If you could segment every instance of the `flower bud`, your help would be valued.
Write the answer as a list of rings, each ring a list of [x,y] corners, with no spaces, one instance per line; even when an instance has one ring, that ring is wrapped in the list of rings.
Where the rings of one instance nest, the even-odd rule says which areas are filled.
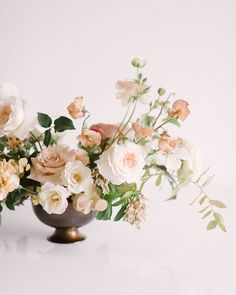
[[[158,90],[158,94],[161,96],[163,96],[165,94],[166,90],[163,88],[159,88]]]
[[[132,65],[137,68],[142,68],[146,65],[147,61],[146,60],[139,57],[136,57],[132,59]]]

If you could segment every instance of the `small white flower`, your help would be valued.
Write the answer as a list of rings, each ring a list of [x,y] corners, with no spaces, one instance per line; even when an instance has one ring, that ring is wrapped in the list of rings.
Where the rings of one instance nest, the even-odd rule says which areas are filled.
[[[125,182],[129,183],[136,182],[139,180],[145,163],[144,160],[145,153],[144,148],[136,144],[130,142],[123,144],[116,144],[112,145],[109,149],[102,153],[99,160],[96,162],[99,170],[100,174],[113,183],[118,185]]]
[[[41,188],[41,192],[39,192],[39,202],[42,206],[45,211],[50,214],[62,214],[66,209],[68,205],[67,197],[68,198],[69,197],[69,193],[68,192],[64,187],[59,185],[55,185],[52,183],[46,182]]]
[[[140,57],[134,57],[132,60],[132,65],[137,68],[143,68],[146,64],[147,62],[148,61]]]
[[[65,185],[68,187],[69,191],[75,194],[79,194],[79,193],[88,191],[93,183],[93,182],[91,174],[91,170],[89,168],[85,167],[81,161],[69,161],[66,165],[65,167],[64,176]]]

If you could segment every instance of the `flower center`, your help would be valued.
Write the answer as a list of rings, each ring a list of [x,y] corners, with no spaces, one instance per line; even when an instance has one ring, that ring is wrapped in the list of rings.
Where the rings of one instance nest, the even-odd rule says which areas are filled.
[[[0,111],[0,125],[2,125],[6,124],[9,119],[9,117],[12,111],[12,109],[11,105],[5,105]]]
[[[73,179],[78,183],[79,181],[80,183],[81,177],[79,173],[74,173],[73,175]]]
[[[0,188],[6,188],[8,182],[7,181],[7,177],[3,176],[0,176]]]
[[[53,203],[57,203],[60,202],[60,197],[57,193],[53,193],[51,197],[51,199]]]
[[[128,167],[131,168],[135,167],[137,163],[137,161],[134,153],[128,153],[124,156],[123,160],[123,164]]]

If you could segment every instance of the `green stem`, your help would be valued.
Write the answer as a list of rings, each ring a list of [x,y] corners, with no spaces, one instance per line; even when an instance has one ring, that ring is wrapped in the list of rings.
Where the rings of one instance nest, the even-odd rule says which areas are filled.
[[[160,117],[162,113],[164,108],[173,94],[174,97],[175,93],[171,93],[167,98],[162,107],[161,108],[161,109],[153,124],[154,127],[156,123]]]

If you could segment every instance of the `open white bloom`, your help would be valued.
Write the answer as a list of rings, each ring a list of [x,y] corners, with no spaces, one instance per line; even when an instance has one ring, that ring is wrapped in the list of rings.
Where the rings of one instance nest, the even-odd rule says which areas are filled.
[[[128,183],[137,182],[140,178],[145,162],[144,163],[145,152],[143,147],[133,143],[129,142],[124,144],[115,144],[111,146],[108,150],[104,151],[100,157],[100,159],[96,162],[100,173],[103,176],[114,184],[118,185],[126,182]]]
[[[15,169],[14,166],[4,160],[2,161],[0,161],[0,201],[4,200],[7,197],[8,193],[9,193],[15,190],[19,187],[19,183],[20,181]]]
[[[65,211],[68,206],[68,202],[67,199],[69,195],[68,191],[62,186],[58,185],[54,185],[53,183],[47,182],[41,188],[41,192],[39,192],[39,202],[42,206],[45,211],[50,214],[61,214]]]
[[[18,92],[15,86],[9,83],[5,83],[0,86],[0,136],[8,135],[12,134],[22,140],[26,138],[30,130],[32,130],[34,124],[33,120],[25,116],[24,107],[24,103],[22,99],[18,96]]]
[[[64,180],[65,184],[68,188],[71,193],[78,194],[82,192],[85,192],[89,190],[93,182],[93,180],[91,174],[91,170],[87,167],[85,167],[81,161],[75,160],[77,161],[70,161],[66,164],[64,174]]]

